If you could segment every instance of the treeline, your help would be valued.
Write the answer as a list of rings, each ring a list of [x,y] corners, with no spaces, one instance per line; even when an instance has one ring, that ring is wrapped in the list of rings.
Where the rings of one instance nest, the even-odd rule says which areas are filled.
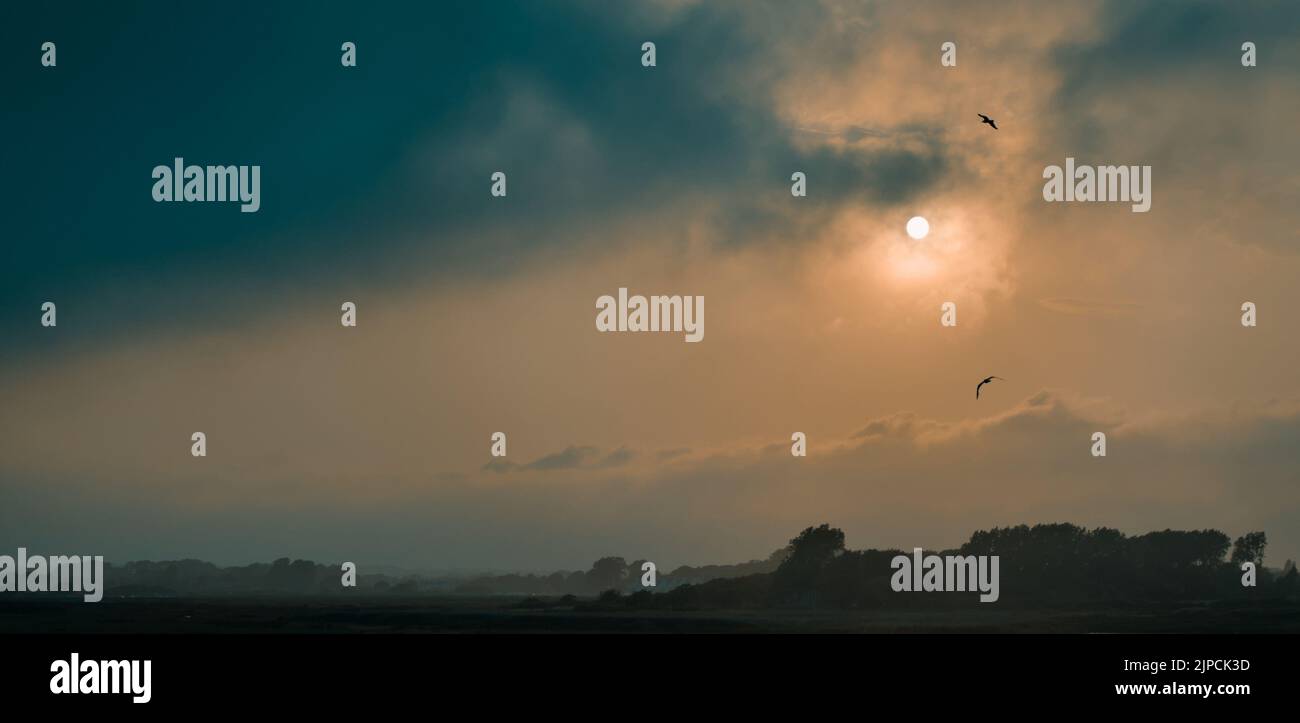
[[[357,588],[342,588],[342,565],[325,565],[302,559],[280,558],[271,563],[257,563],[244,566],[220,567],[212,563],[193,559],[173,561],[139,561],[105,567],[105,584],[108,595],[150,597],[161,596],[286,595],[342,594],[357,590],[383,592],[395,590],[408,593],[446,591],[454,582],[379,574],[357,574]]]
[[[456,577],[409,574],[367,573],[363,567],[358,571],[355,588],[343,588],[341,565],[319,564],[308,560],[283,558],[267,563],[225,567],[194,559],[171,561],[141,561],[105,566],[106,593],[118,596],[145,596],[305,595],[365,593],[403,595],[457,594],[468,595],[512,595],[593,597],[606,590],[632,592],[639,589],[643,559],[627,562],[623,557],[603,557],[586,570],[533,574],[481,575]],[[657,590],[669,590],[681,585],[776,571],[787,552],[781,548],[766,559],[733,565],[681,566],[666,574],[657,573]]]
[[[1167,530],[1131,537],[1111,528],[1087,529],[1071,524],[1043,524],[978,531],[957,550],[923,551],[923,555],[998,555],[1000,604],[1027,606],[1241,599],[1296,599],[1300,594],[1300,583],[1294,563],[1288,560],[1281,570],[1263,568],[1266,534],[1256,531],[1231,542],[1228,536],[1216,530],[1186,531]],[[899,593],[891,586],[896,556],[913,556],[913,550],[846,550],[843,531],[823,525],[808,528],[790,541],[784,562],[773,572],[685,586],[659,594],[623,597],[616,592],[604,593],[599,605],[677,609],[727,609],[781,607],[874,608],[959,607],[978,605],[978,591],[946,593]],[[1255,563],[1255,587],[1242,586],[1242,563]]]
[[[622,557],[606,557],[597,560],[588,571],[557,572],[547,575],[517,574],[479,577],[457,586],[455,592],[465,594],[517,594],[539,596],[573,595],[578,596],[594,596],[608,590],[629,593],[641,590],[644,560],[635,560],[629,563]],[[656,571],[656,591],[665,591],[689,584],[698,584],[716,579],[727,579],[776,571],[789,553],[786,548],[775,550],[767,559],[729,565],[681,566],[669,572]]]
[[[106,593],[113,596],[330,595],[358,594],[405,595],[529,595],[529,606],[565,605],[672,609],[806,607],[853,609],[966,606],[977,603],[977,591],[938,594],[895,592],[891,586],[896,556],[912,556],[913,550],[847,550],[843,531],[823,525],[808,528],[765,559],[732,565],[685,566],[657,574],[657,585],[649,591],[641,587],[643,561],[604,556],[585,571],[460,577],[370,573],[359,569],[355,588],[343,588],[341,566],[282,558],[270,563],[223,567],[197,560],[135,562],[105,566]],[[1166,530],[1131,537],[1111,528],[1086,529],[1072,524],[1042,524],[977,531],[959,549],[922,552],[926,555],[999,556],[999,605],[1028,606],[1206,600],[1297,599],[1300,595],[1300,578],[1291,560],[1279,568],[1263,567],[1267,538],[1261,531],[1232,540],[1217,530],[1184,531]],[[1242,586],[1244,562],[1255,563],[1255,587]]]

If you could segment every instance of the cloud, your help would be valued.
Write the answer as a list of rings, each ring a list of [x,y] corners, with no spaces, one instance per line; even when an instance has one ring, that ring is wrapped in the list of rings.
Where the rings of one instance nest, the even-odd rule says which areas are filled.
[[[600,461],[597,466],[600,468],[615,468],[622,467],[632,462],[637,456],[636,452],[625,447],[621,447],[611,452]]]
[[[571,446],[560,452],[544,456],[524,466],[526,469],[542,471],[565,470],[579,468],[598,453],[593,447],[581,447]]]
[[[1152,165],[1155,204],[1168,211],[1158,238],[1181,245],[1183,252],[1207,256],[1206,245],[1263,246],[1272,253],[1295,255],[1300,231],[1300,213],[1290,201],[1300,190],[1300,177],[1282,160],[1300,149],[1291,129],[1298,118],[1294,107],[1283,100],[1300,80],[1300,10],[1293,5],[1254,1],[1227,4],[1202,0],[1183,2],[1152,0],[1144,2],[1106,2],[1095,15],[1096,32],[1057,45],[1048,62],[1060,76],[1044,126],[1053,147],[1084,161]],[[1258,47],[1258,66],[1243,68],[1241,44],[1248,40]]]
[[[807,133],[834,138],[849,143],[854,143],[868,138],[881,139],[890,137],[891,133],[888,131],[851,124],[842,128],[806,126],[791,128],[793,132]]]
[[[654,30],[663,62],[649,70],[638,63],[645,27],[619,6],[559,3],[547,7],[466,5],[450,18],[430,8],[404,14],[402,24],[340,6],[323,6],[307,24],[263,9],[264,23],[286,23],[278,44],[310,46],[344,14],[360,44],[360,66],[344,75],[335,58],[304,52],[287,59],[265,43],[249,43],[238,67],[258,70],[232,86],[229,63],[193,63],[180,83],[170,74],[140,71],[129,95],[100,95],[87,86],[50,94],[49,75],[24,74],[10,91],[14,107],[40,109],[15,117],[14,136],[59,135],[65,143],[18,146],[8,163],[25,171],[7,176],[1,191],[27,213],[7,219],[7,238],[42,238],[41,244],[20,244],[0,271],[0,323],[25,329],[30,305],[51,295],[147,333],[169,324],[212,325],[234,314],[266,313],[259,296],[289,298],[321,286],[363,289],[465,273],[491,275],[520,269],[548,251],[619,240],[574,234],[574,218],[597,228],[678,209],[674,234],[707,219],[721,247],[816,237],[829,209],[846,204],[897,205],[940,182],[952,162],[941,139],[834,148],[797,143],[776,110],[768,52],[783,54],[797,41],[783,31],[814,38],[830,19],[822,9],[763,8],[783,25],[751,23],[750,3],[673,3]],[[118,78],[163,53],[220,57],[255,25],[221,8],[188,8],[182,13],[112,23],[119,43],[86,42],[97,61],[87,83],[119,88]],[[264,208],[255,215],[203,204],[156,205],[149,201],[149,169],[180,154],[195,161],[262,164]],[[92,142],[75,126],[85,94],[95,97],[113,127]],[[803,206],[777,205],[795,168],[810,173],[819,189]],[[488,178],[496,170],[508,172],[509,200],[491,199]],[[166,50],[140,39],[196,37],[198,45]],[[119,337],[121,323],[85,325],[87,338]],[[35,27],[56,21],[27,6],[15,24]],[[12,346],[26,349],[40,341],[20,333]],[[68,214],[63,201],[82,198],[79,214]],[[160,131],[152,119],[169,114],[176,121]],[[91,14],[83,27],[106,26]],[[500,28],[529,28],[527,38]],[[196,108],[224,108],[221,114],[203,114]],[[432,76],[416,69],[443,68]]]
[[[602,454],[596,447],[571,445],[560,451],[544,455],[526,464],[519,465],[502,458],[495,458],[483,465],[482,470],[497,473],[520,471],[550,472],[580,470],[598,470],[619,468],[625,466],[634,460],[637,455],[633,450],[624,447]]]

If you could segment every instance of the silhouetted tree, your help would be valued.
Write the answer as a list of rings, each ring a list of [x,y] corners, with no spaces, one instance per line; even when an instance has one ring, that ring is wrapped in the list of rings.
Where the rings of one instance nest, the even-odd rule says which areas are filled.
[[[621,589],[626,577],[628,566],[623,557],[604,557],[594,562],[591,569],[587,574],[588,586],[595,590]]]
[[[842,530],[823,524],[815,528],[809,527],[791,540],[788,546],[789,554],[779,569],[790,567],[800,567],[821,568],[833,558],[843,553],[845,548],[845,536]]]
[[[845,537],[843,531],[824,523],[820,526],[807,528],[789,542],[789,553],[774,575],[774,592],[785,601],[794,601],[810,603],[816,603],[816,584],[827,564],[845,552]]]
[[[1237,539],[1234,544],[1231,555],[1230,561],[1237,567],[1246,562],[1253,562],[1258,567],[1262,567],[1267,539],[1263,531],[1249,533]]]

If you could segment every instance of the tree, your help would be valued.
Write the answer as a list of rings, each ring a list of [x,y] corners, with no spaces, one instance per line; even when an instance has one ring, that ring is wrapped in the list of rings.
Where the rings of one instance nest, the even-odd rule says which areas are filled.
[[[789,554],[782,567],[820,568],[845,551],[845,536],[842,530],[830,527],[824,523],[817,528],[808,527],[789,542],[788,546]]]
[[[621,589],[627,574],[627,563],[623,557],[605,557],[594,562],[591,569],[586,575],[588,585],[593,589],[598,590]]]
[[[811,593],[815,597],[815,588],[824,568],[833,560],[845,552],[845,537],[843,531],[824,523],[817,528],[809,527],[791,540],[787,548],[790,553],[775,573],[774,588],[777,595],[785,598],[804,599]]]
[[[1246,534],[1235,541],[1230,560],[1237,567],[1246,562],[1253,562],[1257,568],[1262,567],[1264,556],[1264,552],[1267,542],[1265,533],[1261,531]]]

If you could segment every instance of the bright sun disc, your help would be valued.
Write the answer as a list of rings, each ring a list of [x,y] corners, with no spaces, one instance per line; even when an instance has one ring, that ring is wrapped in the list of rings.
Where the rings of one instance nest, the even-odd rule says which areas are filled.
[[[924,238],[928,235],[929,229],[928,221],[924,218],[919,216],[915,216],[908,220],[906,227],[906,232],[911,238],[919,240]]]

